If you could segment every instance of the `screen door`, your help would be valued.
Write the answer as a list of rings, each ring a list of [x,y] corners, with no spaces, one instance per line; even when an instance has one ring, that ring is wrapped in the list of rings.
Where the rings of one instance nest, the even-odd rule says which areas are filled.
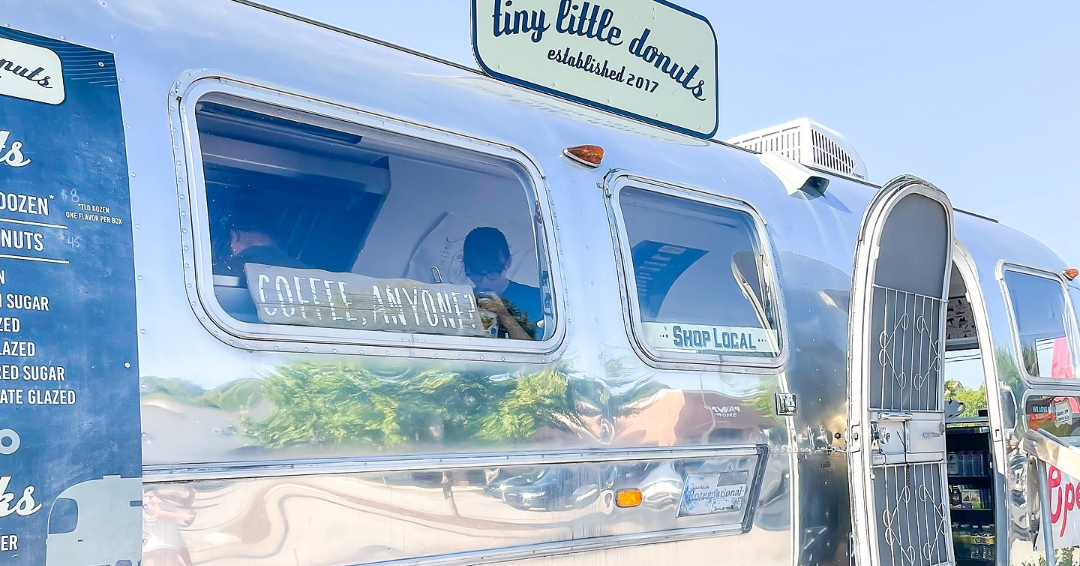
[[[860,563],[887,566],[930,566],[953,563],[946,482],[942,363],[945,318],[952,245],[952,208],[946,196],[932,185],[913,177],[900,177],[887,184],[872,201],[863,219],[853,276],[849,364],[850,422],[853,526]]]

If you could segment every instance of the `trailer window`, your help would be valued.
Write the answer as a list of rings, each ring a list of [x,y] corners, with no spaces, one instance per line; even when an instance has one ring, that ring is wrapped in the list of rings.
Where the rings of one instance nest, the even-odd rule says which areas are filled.
[[[633,187],[627,187],[618,192],[629,255],[626,262],[636,299],[636,327],[646,348],[662,356],[683,353],[767,357],[779,354],[776,311],[766,271],[766,258],[758,238],[758,229],[751,215],[743,211]]]
[[[289,332],[306,327],[541,341],[552,334],[551,296],[545,289],[546,274],[530,175],[516,163],[435,143],[243,101],[232,104],[228,96],[200,100],[195,111],[203,169],[214,295],[223,312],[237,321]]]
[[[1019,344],[1021,359],[1026,372],[1030,377],[1059,379],[1074,378],[1072,354],[1067,332],[1070,316],[1061,282],[1054,278],[1009,270],[1003,273],[1012,309],[1015,331]]]

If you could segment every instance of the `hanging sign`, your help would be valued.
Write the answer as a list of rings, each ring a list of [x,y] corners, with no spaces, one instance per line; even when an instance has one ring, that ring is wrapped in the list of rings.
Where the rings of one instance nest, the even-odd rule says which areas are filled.
[[[702,16],[661,0],[604,0],[600,3],[577,0],[473,0],[473,43],[476,60],[486,73],[500,79],[704,138],[714,135],[718,126],[718,80],[716,38],[710,23]]]
[[[0,564],[18,566],[137,563],[142,559],[143,525],[139,388],[134,273],[126,150],[115,63],[112,54],[0,27]]]
[[[483,316],[470,285],[430,284],[408,279],[377,279],[353,273],[337,273],[314,269],[299,269],[250,263],[245,265],[247,287],[257,307],[260,321],[266,323],[351,329],[382,330],[468,336],[488,336]]]
[[[734,327],[692,324],[643,322],[642,327],[645,342],[651,347],[664,350],[730,354],[775,354],[779,352],[776,332],[772,330],[748,327]]]
[[[1080,481],[1066,474],[1056,467],[1051,465],[1047,469],[1047,477],[1043,479],[1048,484],[1049,499],[1046,503],[1050,508],[1051,524],[1048,529],[1053,537],[1054,547],[1059,549],[1080,546],[1080,505],[1077,500],[1080,496]],[[1042,529],[1038,536],[1043,536]]]

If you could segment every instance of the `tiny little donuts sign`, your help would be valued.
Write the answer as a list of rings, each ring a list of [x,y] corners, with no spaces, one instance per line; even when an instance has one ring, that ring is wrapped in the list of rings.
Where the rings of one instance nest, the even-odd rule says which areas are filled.
[[[662,0],[602,0],[595,2],[576,0],[473,0],[473,42],[476,59],[483,70],[496,78],[647,121],[699,137],[710,138],[718,127],[718,76],[715,32],[705,18]]]

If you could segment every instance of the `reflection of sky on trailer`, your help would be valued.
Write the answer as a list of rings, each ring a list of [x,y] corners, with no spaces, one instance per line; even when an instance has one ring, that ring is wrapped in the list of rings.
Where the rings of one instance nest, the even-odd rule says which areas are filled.
[[[1056,377],[1058,373],[1054,367],[1053,361],[1055,353],[1055,345],[1058,339],[1052,338],[1036,339],[1035,342],[1037,363],[1039,368],[1053,368],[1051,372],[1052,377]]]
[[[984,375],[982,365],[982,356],[978,350],[958,350],[946,352],[944,358],[945,378],[949,381],[957,381],[967,389],[977,389],[984,384]],[[1050,376],[1055,377],[1062,377],[1069,368],[1069,357],[1065,346],[1061,338],[1035,339],[1037,368],[1050,368]],[[1055,362],[1055,353],[1059,359]],[[1055,350],[1056,345],[1060,346]]]

